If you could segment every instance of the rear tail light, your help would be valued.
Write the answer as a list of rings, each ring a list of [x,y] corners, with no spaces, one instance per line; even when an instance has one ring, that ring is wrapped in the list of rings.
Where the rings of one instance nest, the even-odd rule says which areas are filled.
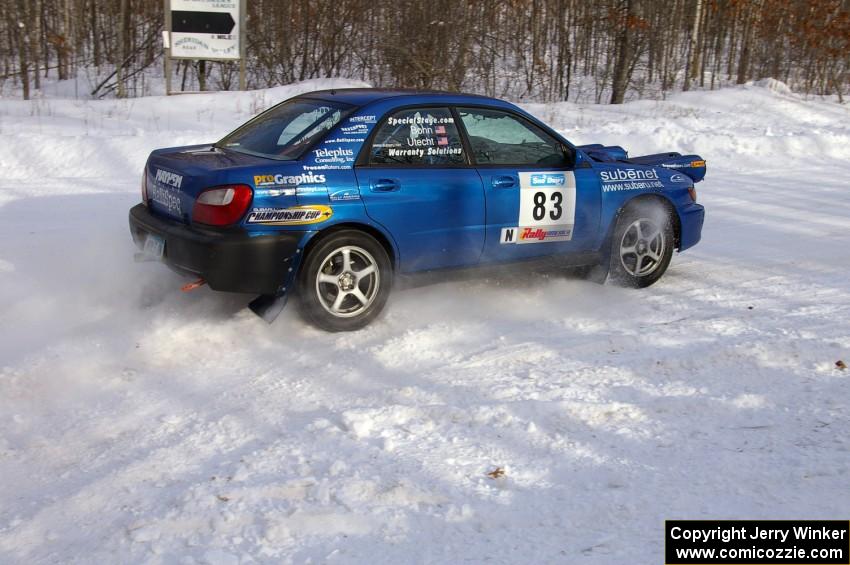
[[[148,202],[146,186],[147,175],[146,170],[143,174],[141,182],[141,193],[142,203],[146,206]]]
[[[253,195],[253,190],[248,185],[229,185],[205,190],[197,198],[193,208],[192,217],[193,222],[216,226],[225,226],[233,224],[239,221],[246,211],[251,202]]]

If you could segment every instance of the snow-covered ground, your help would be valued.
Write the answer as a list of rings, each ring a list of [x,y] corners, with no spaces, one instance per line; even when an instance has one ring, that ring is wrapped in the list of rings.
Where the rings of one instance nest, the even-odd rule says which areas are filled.
[[[348,82],[315,81],[266,91],[96,102],[67,100],[0,100],[0,563],[163,563],[660,563],[665,518],[847,518],[850,496],[850,373],[834,366],[850,353],[850,108],[828,101],[805,101],[772,83],[618,106],[532,105],[527,107],[578,143],[619,143],[635,154],[672,150],[700,152],[708,161],[709,175],[697,190],[708,211],[702,244],[676,258],[660,284],[638,292],[548,276],[524,276],[451,282],[397,292],[384,319],[357,333],[333,335],[314,330],[288,309],[271,327],[243,310],[245,299],[204,290],[182,295],[180,278],[158,264],[134,264],[125,213],[137,200],[141,166],[152,148],[214,140],[262,108],[300,91]],[[500,466],[504,477],[487,477]]]

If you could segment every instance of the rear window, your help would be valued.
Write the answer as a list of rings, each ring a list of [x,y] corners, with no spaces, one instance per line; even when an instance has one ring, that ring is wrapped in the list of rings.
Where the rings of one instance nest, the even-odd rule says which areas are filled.
[[[449,108],[416,108],[398,111],[385,119],[375,135],[370,155],[370,164],[385,165],[443,166],[462,165],[466,163],[460,136]]]
[[[292,99],[276,106],[254,118],[218,142],[216,146],[240,152],[283,160],[296,159],[315,141],[336,125],[348,114],[352,107],[335,102],[307,99]]]

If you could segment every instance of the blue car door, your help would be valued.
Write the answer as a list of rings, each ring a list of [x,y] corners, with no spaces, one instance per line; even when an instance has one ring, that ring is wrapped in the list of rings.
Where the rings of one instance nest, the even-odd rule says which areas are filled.
[[[601,201],[598,177],[591,168],[575,167],[574,152],[559,140],[524,117],[502,109],[473,107],[468,108],[458,107],[457,112],[467,136],[472,155],[484,184],[486,204],[486,237],[482,261],[518,260],[536,256],[587,251],[596,245],[600,219]]]
[[[361,157],[355,170],[361,196],[369,217],[382,226],[392,235],[399,250],[399,267],[404,272],[472,265],[480,260],[485,240],[485,197],[481,179],[475,169],[468,166],[467,157],[452,113],[445,107],[419,107],[398,110],[387,115],[377,127],[367,150],[367,159]]]

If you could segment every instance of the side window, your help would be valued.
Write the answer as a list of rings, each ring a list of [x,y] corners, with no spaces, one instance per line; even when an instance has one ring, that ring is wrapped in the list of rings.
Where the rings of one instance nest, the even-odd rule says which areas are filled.
[[[424,165],[441,166],[464,165],[466,161],[460,137],[451,112],[446,108],[422,108],[402,110],[389,115],[375,133],[370,151],[369,164],[396,165]]]
[[[496,110],[471,108],[457,108],[458,112],[467,131],[471,147],[476,163],[481,164],[561,166],[569,166],[572,160],[559,141],[533,124],[509,113]]]

